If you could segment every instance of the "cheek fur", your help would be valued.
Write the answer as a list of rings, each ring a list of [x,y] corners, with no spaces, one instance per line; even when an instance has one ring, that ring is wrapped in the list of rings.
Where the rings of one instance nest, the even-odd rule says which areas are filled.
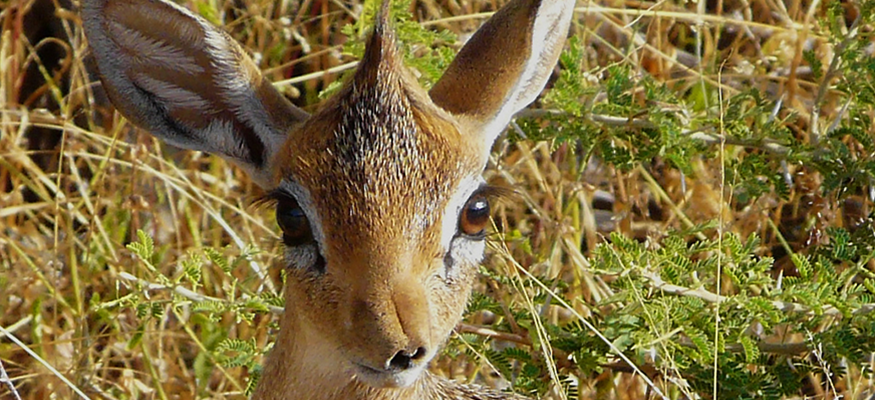
[[[285,258],[286,264],[289,269],[297,269],[302,270],[311,269],[316,262],[319,254],[318,251],[318,247],[314,244],[308,244],[306,245],[291,247],[287,247],[285,251]]]
[[[483,258],[485,247],[485,240],[471,240],[461,236],[455,238],[450,245],[450,250],[444,258],[444,264],[445,270],[443,273],[448,283],[452,284],[457,281],[461,280],[463,274],[473,274],[476,270]]]
[[[477,274],[479,264],[483,257],[483,252],[485,248],[485,241],[472,240],[462,237],[457,237],[452,241],[450,250],[441,262],[440,269],[442,273],[434,275],[429,285],[429,294],[435,316],[432,328],[434,333],[444,335],[449,334],[455,327],[455,322],[460,319],[465,310],[473,281]]]
[[[286,281],[288,295],[285,308],[294,310],[305,322],[314,326],[319,326],[322,332],[330,332],[339,335],[344,334],[337,327],[346,326],[341,321],[345,321],[346,315],[342,312],[348,308],[347,291],[337,285],[336,276],[330,270],[323,273],[317,273],[312,267],[319,257],[316,245],[305,245],[286,250],[287,270]],[[335,343],[338,339],[327,335],[323,338]]]

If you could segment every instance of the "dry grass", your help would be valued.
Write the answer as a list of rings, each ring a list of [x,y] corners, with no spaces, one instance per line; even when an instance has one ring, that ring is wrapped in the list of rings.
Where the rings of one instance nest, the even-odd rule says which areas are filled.
[[[62,30],[72,39],[27,43],[24,33],[38,20],[23,20],[20,11],[31,7],[28,0],[2,2],[0,46],[0,338],[0,361],[23,399],[76,398],[79,389],[92,399],[161,398],[242,398],[247,378],[245,369],[216,367],[210,351],[225,336],[255,341],[260,348],[270,343],[277,316],[260,313],[247,322],[233,312],[223,312],[213,321],[190,307],[197,296],[226,299],[276,292],[279,283],[278,234],[270,212],[250,205],[260,192],[240,170],[216,158],[168,149],[106,108],[89,77],[83,58],[87,50],[75,12],[61,12]],[[763,236],[763,255],[779,246],[776,225],[798,234],[788,238],[794,248],[802,247],[819,226],[844,225],[872,211],[872,200],[859,196],[839,204],[815,196],[819,178],[800,171],[789,199],[767,196],[745,208],[735,209],[719,178],[719,161],[697,160],[693,177],[657,164],[624,172],[595,163],[583,164],[574,145],[499,142],[487,172],[488,179],[513,187],[521,195],[496,207],[495,221],[504,233],[518,232],[523,239],[494,240],[487,269],[515,277],[513,287],[502,287],[486,276],[477,288],[508,304],[529,304],[534,314],[543,311],[527,299],[528,273],[561,278],[569,285],[565,293],[579,303],[546,309],[543,317],[554,322],[588,316],[593,303],[612,295],[604,279],[588,271],[588,252],[611,231],[642,239],[661,236],[667,229],[719,218],[731,232]],[[817,118],[834,118],[840,108],[802,64],[802,49],[812,49],[827,66],[834,48],[819,34],[824,5],[799,0],[703,1],[699,3],[606,0],[598,3],[580,3],[574,31],[587,44],[584,65],[596,77],[611,63],[628,64],[665,82],[681,94],[704,82],[723,86],[727,93],[754,86],[785,105],[782,112],[799,114],[798,132],[806,132],[817,96],[825,96]],[[284,87],[300,106],[314,107],[320,90],[339,76],[335,71],[355,60],[341,55],[339,27],[356,19],[362,4],[318,0],[308,1],[216,0],[217,18],[249,50],[257,54],[274,82],[305,76]],[[414,1],[414,15],[435,28],[469,33],[503,1],[464,0],[440,1]],[[229,275],[212,262],[204,265],[204,285],[188,298],[156,286],[159,276],[180,277],[181,263],[208,246],[239,262]],[[580,382],[581,394],[597,393],[604,399],[636,399],[654,395],[642,379],[627,373],[620,367]],[[433,370],[460,380],[490,380],[486,363],[463,355],[434,362]],[[813,383],[808,394],[815,398],[862,397],[875,389],[872,379],[856,372],[833,384],[835,392]],[[53,46],[64,49],[61,67],[65,81],[50,68],[36,68],[53,83],[25,94],[25,71],[44,62],[34,51]],[[139,228],[155,239],[155,272],[136,259],[124,245],[135,240]],[[525,336],[523,331],[477,333],[530,344],[538,329]],[[33,147],[53,133],[63,135],[59,150]],[[154,319],[138,315],[137,302],[150,301]],[[678,381],[662,380],[656,384],[664,391],[674,386],[689,394]],[[490,322],[478,313],[467,323],[480,326]],[[14,398],[7,387],[0,387],[0,399]],[[848,3],[846,17],[851,20],[856,8]]]

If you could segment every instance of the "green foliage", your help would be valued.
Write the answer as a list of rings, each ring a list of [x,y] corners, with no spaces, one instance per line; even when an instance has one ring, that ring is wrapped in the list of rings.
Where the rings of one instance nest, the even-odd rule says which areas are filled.
[[[216,347],[215,351],[220,354],[219,361],[224,367],[228,368],[242,366],[250,368],[255,365],[256,356],[260,355],[260,350],[254,338],[248,341],[226,338]]]
[[[615,295],[600,302],[589,320],[595,330],[576,322],[553,324],[543,320],[556,358],[571,361],[560,364],[559,376],[594,376],[603,372],[620,351],[636,363],[647,363],[666,374],[679,374],[694,392],[709,396],[714,386],[714,367],[719,370],[718,398],[778,399],[798,392],[801,376],[808,372],[821,372],[824,364],[832,365],[831,375],[847,374],[847,370],[834,367],[844,360],[863,365],[875,350],[872,340],[875,317],[865,309],[875,288],[869,279],[854,283],[864,270],[849,268],[852,244],[846,231],[836,230],[829,243],[808,256],[794,254],[793,259],[800,275],[776,281],[770,274],[775,265],[771,258],[755,256],[761,242],[755,235],[744,240],[732,233],[713,239],[693,239],[684,232],[671,232],[658,243],[634,241],[616,232],[590,256],[592,273],[609,277]],[[547,365],[543,358],[518,346],[495,348],[489,339],[465,336],[469,356],[481,355],[521,392],[543,395],[551,385],[546,377]],[[487,310],[501,314],[500,304],[482,294],[473,295],[468,312]],[[529,326],[524,321],[534,318],[522,304],[514,304],[509,311],[518,326]],[[779,336],[802,338],[782,343],[764,339]],[[491,276],[503,285],[510,285],[512,278]],[[567,396],[577,395],[577,386],[567,384]],[[543,298],[544,291],[535,288],[533,299]],[[594,334],[601,331],[607,342]],[[812,351],[817,357],[803,356]],[[495,326],[508,326],[499,320]],[[575,299],[562,299],[569,304]]]
[[[772,192],[784,198],[790,194],[789,167],[813,168],[824,177],[822,191],[824,196],[843,196],[865,193],[875,180],[875,153],[860,150],[872,148],[875,140],[872,130],[871,113],[875,98],[875,61],[863,54],[871,36],[854,31],[854,37],[842,27],[831,25],[834,41],[841,44],[838,67],[824,72],[822,64],[810,51],[804,55],[815,75],[827,79],[838,79],[838,87],[844,94],[847,112],[831,125],[813,127],[809,140],[794,134],[789,128],[795,121],[792,112],[781,118],[776,117],[781,106],[755,89],[748,89],[731,95],[723,102],[694,113],[676,93],[647,75],[636,74],[627,64],[613,64],[600,72],[585,71],[580,64],[585,52],[582,41],[572,39],[561,59],[563,69],[553,89],[545,99],[546,104],[560,112],[545,118],[552,123],[547,127],[532,121],[522,121],[520,125],[528,138],[539,140],[576,141],[588,155],[595,154],[605,163],[625,171],[661,159],[686,174],[694,174],[690,163],[698,158],[723,158],[726,164],[724,173],[738,203],[747,204]],[[865,15],[858,25],[872,24],[872,16]],[[596,122],[593,115],[614,119],[607,122]],[[722,139],[727,147],[716,146]],[[592,78],[600,75],[601,83]],[[717,90],[705,85],[707,91]]]
[[[204,0],[196,0],[195,4],[198,14],[207,20],[211,23],[217,26],[221,26],[222,24],[221,18],[219,17],[220,13],[217,9],[214,1]]]
[[[871,271],[875,242],[875,214],[863,214],[850,229],[839,221],[823,222],[804,212],[794,231],[773,225],[786,258],[779,264],[757,234],[714,230],[725,221],[692,221],[700,225],[641,240],[614,232],[587,257],[589,272],[608,279],[611,292],[592,310],[591,329],[576,322],[545,324],[558,359],[571,359],[573,366],[560,362],[560,376],[600,374],[621,352],[633,362],[652,366],[665,376],[681,377],[694,397],[777,399],[800,394],[805,374],[828,374],[831,381],[850,373],[842,364],[865,371],[873,353],[875,274]],[[755,88],[720,92],[707,82],[683,94],[626,64],[615,64],[593,72],[582,67],[587,49],[582,41],[572,39],[561,58],[562,72],[543,103],[553,111],[517,121],[528,139],[574,144],[575,156],[612,168],[627,179],[632,171],[649,170],[658,162],[694,179],[708,173],[725,181],[726,197],[737,210],[764,202],[808,201],[802,206],[816,208],[854,196],[863,196],[870,205],[875,179],[875,136],[871,116],[875,108],[875,61],[865,53],[871,44],[872,33],[849,29],[839,22],[846,13],[839,2],[830,2],[827,25],[837,61],[827,66],[815,52],[806,51],[801,55],[818,81],[836,82],[844,112],[800,134],[796,115],[779,101]],[[500,352],[480,351],[508,377],[524,376],[520,371],[538,371],[532,378],[513,381],[517,388],[543,395],[549,388],[544,361],[535,357],[513,370]],[[470,309],[498,312],[485,296],[474,296]],[[797,235],[800,230],[810,236],[804,247],[787,243],[783,235]],[[518,304],[509,313],[519,320],[536,318]],[[856,26],[871,27],[875,14],[861,14]],[[701,167],[710,160],[719,160],[719,172]],[[875,10],[875,1],[861,3],[861,10]],[[562,298],[568,304],[580,304],[582,299]],[[810,177],[821,185],[812,185],[804,181]],[[569,397],[578,394],[568,387]],[[601,331],[606,342],[594,334]],[[504,284],[502,277],[489,277]]]
[[[570,40],[569,47],[560,60],[564,68],[554,88],[544,100],[548,105],[562,111],[545,118],[555,124],[543,130],[541,124],[527,123],[523,121],[520,125],[527,137],[538,140],[551,139],[562,141],[577,140],[587,153],[596,152],[606,163],[627,172],[640,163],[648,163],[658,157],[670,162],[673,166],[687,173],[691,172],[690,164],[691,156],[701,153],[705,145],[689,138],[689,118],[675,105],[682,104],[666,86],[646,77],[636,79],[630,67],[618,64],[610,66],[602,73],[602,88],[593,87],[593,73],[582,70],[579,64],[584,45],[578,40]],[[594,113],[614,120],[613,126],[599,125],[590,118]],[[645,114],[649,121],[644,124],[626,124]],[[588,99],[604,94],[605,102],[593,102]],[[578,117],[569,119],[567,115]]]
[[[129,243],[126,247],[140,259],[149,270],[154,271],[154,260],[155,252],[153,239],[141,230],[137,231],[138,242]]]
[[[649,367],[659,388],[672,387],[674,397],[777,399],[804,393],[804,378],[815,373],[833,379],[849,375],[851,367],[865,372],[875,350],[875,274],[870,267],[875,256],[875,215],[861,214],[862,223],[851,226],[817,220],[815,214],[836,212],[825,205],[855,197],[871,198],[875,179],[875,131],[871,127],[875,101],[875,61],[868,55],[872,29],[850,32],[840,19],[844,12],[840,2],[829,2],[823,33],[834,47],[837,63],[825,63],[816,51],[805,50],[800,58],[843,111],[802,130],[799,116],[768,91],[755,88],[730,90],[703,79],[683,91],[624,62],[596,69],[586,67],[588,44],[574,36],[560,58],[561,72],[542,104],[550,111],[516,121],[527,139],[570,145],[572,157],[582,166],[593,160],[627,180],[644,170],[654,175],[658,165],[685,178],[721,180],[718,196],[735,212],[765,204],[782,204],[790,210],[808,207],[793,230],[772,225],[742,235],[722,220],[696,220],[670,231],[636,238],[617,228],[584,257],[587,269],[559,277],[545,273],[523,279],[482,268],[482,276],[499,288],[518,288],[531,303],[490,293],[473,292],[468,307],[468,316],[487,314],[495,318],[489,329],[516,335],[513,343],[470,333],[455,335],[445,350],[447,357],[478,359],[494,368],[517,392],[540,396],[560,388],[568,398],[582,398],[580,382],[592,381],[620,366]],[[226,317],[245,324],[283,304],[276,293],[246,293],[233,273],[248,252],[232,257],[222,250],[209,248],[188,255],[171,274],[155,269],[160,255],[150,237],[139,230],[138,241],[127,245],[144,267],[131,290],[110,301],[92,300],[91,307],[101,312],[114,307],[130,308],[142,322],[127,346],[141,346],[151,323],[185,306],[196,315],[208,354],[198,358],[200,374],[207,376],[213,365],[249,370],[248,394],[260,376],[259,358],[266,350],[252,339],[234,338],[217,326]],[[425,29],[411,19],[409,1],[392,2],[392,15],[406,63],[418,71],[424,86],[431,87],[452,59],[453,35]],[[217,266],[229,283],[223,294],[156,298],[145,296],[150,283],[191,294],[205,287],[205,261]],[[534,266],[568,260],[541,251],[534,236],[512,225],[501,237]],[[379,1],[365,1],[362,18],[342,31],[354,39],[345,43],[343,52],[358,58]],[[606,293],[596,302],[569,284],[577,275],[596,276]],[[861,3],[859,27],[875,23],[875,0]],[[563,310],[585,308],[588,317],[556,317],[545,311],[559,305]],[[764,220],[781,222],[784,210],[779,207],[761,212]],[[794,234],[805,239],[803,246],[785,241]],[[821,97],[811,113],[818,113],[825,102]],[[325,97],[340,87],[338,82],[323,93]],[[547,339],[534,334],[542,325]]]
[[[391,1],[390,8],[390,19],[397,37],[399,47],[407,67],[412,68],[419,73],[419,81],[427,90],[440,78],[444,71],[455,57],[455,50],[447,46],[456,42],[455,34],[445,30],[429,30],[413,19],[410,10],[411,0]],[[381,4],[381,0],[369,0],[364,2],[364,13],[354,24],[346,25],[342,28],[343,34],[353,39],[344,43],[343,52],[357,59],[363,57],[365,45],[365,36],[370,33],[376,13]],[[338,91],[347,77],[334,82],[319,95],[324,99],[330,97]]]
[[[209,247],[203,249],[199,252],[189,252],[188,257],[179,260],[179,268],[174,273],[165,273],[156,267],[156,251],[153,239],[141,230],[137,230],[138,241],[130,243],[126,247],[140,260],[143,267],[141,276],[126,275],[126,279],[132,284],[130,293],[124,294],[114,300],[101,302],[98,296],[92,299],[91,306],[94,310],[104,313],[113,308],[131,308],[139,322],[139,326],[128,341],[128,347],[132,349],[141,346],[152,325],[167,317],[168,310],[180,310],[184,308],[194,313],[192,320],[200,328],[200,340],[209,352],[197,356],[195,363],[196,374],[205,382],[216,364],[226,368],[242,367],[250,371],[250,379],[245,390],[249,394],[254,389],[261,370],[259,362],[267,350],[252,339],[243,340],[230,337],[222,322],[226,315],[233,315],[237,323],[252,324],[257,315],[271,314],[272,307],[283,308],[282,298],[275,294],[267,292],[258,294],[246,292],[234,274],[234,269],[257,251],[253,247],[246,248],[239,255],[231,256],[225,251]],[[226,286],[229,291],[216,298],[198,293],[198,289],[205,288],[204,263],[205,259],[216,266],[229,282]],[[171,296],[161,296],[161,292],[174,294]]]

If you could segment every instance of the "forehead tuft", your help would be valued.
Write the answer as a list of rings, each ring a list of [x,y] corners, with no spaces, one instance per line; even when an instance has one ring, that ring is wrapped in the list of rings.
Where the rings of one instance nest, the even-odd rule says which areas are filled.
[[[326,237],[340,232],[350,240],[376,240],[372,233],[399,235],[422,241],[429,227],[440,226],[438,221],[446,204],[459,182],[477,168],[479,159],[472,154],[452,117],[433,104],[425,92],[403,67],[393,45],[375,43],[372,37],[360,67],[341,92],[299,130],[291,135],[283,152],[287,160],[283,178],[290,178],[307,188],[322,222]],[[348,237],[359,232],[363,237]]]

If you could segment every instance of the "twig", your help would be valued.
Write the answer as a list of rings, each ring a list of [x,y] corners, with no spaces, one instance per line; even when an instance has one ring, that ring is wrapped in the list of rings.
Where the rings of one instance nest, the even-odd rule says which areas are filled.
[[[769,343],[760,341],[756,343],[758,349],[763,353],[778,354],[790,356],[797,356],[807,352],[810,350],[808,346],[805,342],[771,343]],[[741,353],[745,351],[742,345],[738,343],[727,343],[724,347],[728,352],[735,353]],[[678,343],[682,346],[690,348],[698,348],[688,337],[681,337]]]
[[[500,332],[484,327],[463,323],[459,323],[456,327],[456,331],[459,333],[472,333],[477,335],[524,345],[531,346],[532,342],[524,336],[510,333]]]
[[[820,139],[820,134],[817,127],[820,115],[821,107],[832,80],[837,75],[839,64],[842,59],[842,54],[847,46],[856,38],[858,31],[858,25],[863,15],[858,15],[849,28],[847,36],[835,48],[832,52],[834,56],[820,84],[816,95],[812,112],[812,121],[809,125],[809,138],[810,144],[816,147],[819,143]]]
[[[232,304],[226,300],[219,298],[203,295],[181,286],[171,286],[148,282],[125,272],[120,272],[119,277],[127,281],[135,282],[146,290],[172,291],[178,295],[190,300],[198,302],[217,302],[221,303]],[[282,314],[284,308],[271,305],[265,305],[271,313],[278,314]],[[246,301],[252,298],[251,296],[244,294],[239,299]]]
[[[455,329],[457,333],[471,333],[493,339],[520,344],[526,346],[532,346],[532,341],[521,335],[496,331],[490,328],[463,323],[460,323]],[[779,354],[793,356],[799,355],[809,351],[808,345],[804,342],[773,343],[763,342],[757,342],[757,347],[762,353]],[[737,343],[728,343],[724,347],[728,352],[735,353],[745,352],[743,346]],[[685,337],[680,337],[678,342],[681,346],[695,348],[695,344],[689,339]],[[624,370],[621,366],[626,364],[611,365],[613,364],[606,364],[602,366],[617,370]],[[653,375],[648,373],[649,377]]]
[[[710,145],[722,143],[756,149],[779,155],[786,155],[790,150],[789,148],[776,142],[767,140],[755,141],[745,140],[729,136],[721,135],[711,132],[708,127],[692,130],[684,129],[680,134],[685,135],[694,140],[700,141]],[[642,118],[626,118],[607,115],[595,114],[588,114],[585,118],[602,125],[613,127],[626,127],[640,129],[658,129],[657,125],[646,119]],[[535,118],[547,116],[560,116],[568,114],[557,110],[525,110],[517,114],[521,117]]]
[[[710,144],[719,144],[721,141],[726,144],[760,149],[768,152],[780,155],[785,155],[789,152],[789,148],[780,144],[771,141],[763,140],[759,143],[747,141],[733,137],[703,131],[699,131],[691,134],[689,137],[692,139],[701,141]]]
[[[33,317],[34,316],[30,315],[24,318],[23,318],[17,322],[5,328],[5,332],[0,330],[0,339],[5,337],[7,332],[13,333],[17,331],[21,328],[27,325],[32,321]]]
[[[37,354],[13,334],[1,326],[0,327],[0,333],[4,334],[6,337],[18,346],[30,356],[41,364],[71,389],[76,394],[83,399],[90,400],[88,396],[84,393],[65,376],[48,362]],[[8,380],[4,371],[2,380]]]
[[[716,294],[701,288],[693,289],[666,283],[657,274],[650,272],[645,272],[641,275],[648,280],[650,287],[668,293],[698,298],[707,302],[712,303],[724,302],[730,299],[728,297]],[[778,310],[789,313],[805,313],[809,315],[813,315],[817,313],[809,307],[801,304],[776,300],[772,300],[771,304]],[[850,312],[855,315],[862,315],[875,311],[875,304],[865,304]],[[820,314],[839,317],[843,315],[840,310],[830,305],[826,305],[820,310]]]
[[[189,300],[200,302],[206,301],[228,303],[226,300],[197,293],[181,286],[171,286],[147,282],[125,272],[118,274],[122,279],[134,282],[140,285],[146,290],[171,291]],[[727,300],[726,296],[720,296],[703,289],[691,289],[666,283],[660,278],[654,274],[648,275],[644,275],[651,283],[651,287],[669,293],[699,298],[710,303]],[[455,329],[457,333],[468,333],[527,346],[532,346],[531,340],[522,335],[496,331],[486,327],[463,323],[459,323]],[[797,355],[808,351],[808,346],[805,342],[785,343],[772,343],[758,342],[757,346],[761,352],[774,354]],[[801,312],[814,313],[807,307],[799,304],[777,301],[772,301],[773,305],[780,310],[787,312]],[[854,311],[855,315],[875,311],[875,304],[868,304]],[[726,350],[735,353],[745,351],[740,344],[726,344]],[[830,315],[842,315],[833,307],[829,306],[823,309],[823,314]],[[266,305],[272,314],[282,314],[284,308],[270,305]],[[690,347],[694,346],[687,338],[681,338],[679,344]],[[607,364],[602,366],[620,371],[624,369]],[[244,295],[240,298],[245,301],[250,296]],[[4,332],[0,327],[0,333]]]
[[[0,359],[0,382],[1,382],[7,385],[15,400],[22,400],[14,385],[10,378],[8,376],[2,362],[2,359]]]
[[[197,302],[212,302],[229,303],[226,300],[197,293],[191,290],[181,286],[171,286],[149,282],[122,271],[118,276],[124,280],[136,283],[146,290],[153,291],[170,291],[189,300]],[[495,331],[491,329],[463,323],[460,323],[456,328],[457,332],[462,333],[473,333],[479,335],[530,346],[532,344],[530,340],[520,335]],[[269,310],[275,314],[282,314],[284,308],[275,306],[268,305]],[[246,300],[251,297],[244,295],[240,298]]]
[[[325,70],[299,76],[289,79],[273,82],[274,87],[281,87],[307,81],[321,78],[327,75],[342,72],[354,68],[358,65],[358,61],[350,62],[329,68]]]

